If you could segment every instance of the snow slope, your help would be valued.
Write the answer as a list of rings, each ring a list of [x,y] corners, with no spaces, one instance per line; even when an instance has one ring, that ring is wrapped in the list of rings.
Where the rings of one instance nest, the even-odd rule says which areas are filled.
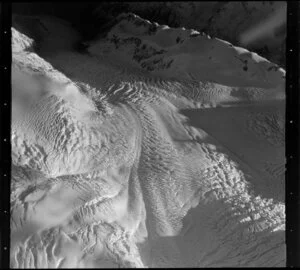
[[[98,39],[78,50],[79,35],[66,22],[50,17],[14,17],[13,42],[12,80],[13,92],[12,153],[11,238],[11,268],[67,267],[168,267],[285,266],[285,218],[283,172],[284,164],[284,82],[285,71],[262,57],[218,39],[212,39],[189,30],[172,28],[153,24],[133,14],[121,14]]]

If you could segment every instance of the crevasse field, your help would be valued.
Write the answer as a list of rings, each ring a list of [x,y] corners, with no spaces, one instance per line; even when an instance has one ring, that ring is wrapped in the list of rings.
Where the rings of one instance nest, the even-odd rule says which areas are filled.
[[[285,266],[285,206],[284,202],[285,138],[285,70],[256,54],[222,40],[195,31],[182,28],[172,28],[145,20],[134,14],[120,14],[107,32],[78,49],[79,34],[67,22],[51,17],[15,16],[12,31],[12,107],[11,258],[11,268],[45,268],[172,267],[220,267]]]

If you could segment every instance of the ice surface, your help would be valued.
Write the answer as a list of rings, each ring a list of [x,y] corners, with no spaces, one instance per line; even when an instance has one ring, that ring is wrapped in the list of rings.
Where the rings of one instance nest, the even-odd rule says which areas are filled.
[[[244,266],[285,266],[285,251],[284,158],[284,80],[285,71],[263,58],[218,39],[212,39],[205,36],[191,37],[192,31],[158,26],[133,14],[122,14],[106,35],[90,43],[84,52],[75,51],[79,36],[71,26],[59,20],[42,17],[35,17],[41,24],[25,23],[32,18],[17,18],[12,33],[14,48],[12,70],[13,102],[11,143],[12,147],[11,241],[11,268],[122,267],[205,267]],[[29,47],[34,39],[37,47]],[[177,36],[184,41],[177,44]],[[20,24],[26,35],[20,32]],[[249,70],[242,70],[246,64]]]

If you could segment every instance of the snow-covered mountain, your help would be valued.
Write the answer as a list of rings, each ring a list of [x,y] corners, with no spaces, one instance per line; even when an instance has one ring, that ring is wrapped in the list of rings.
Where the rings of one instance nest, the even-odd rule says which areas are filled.
[[[284,22],[280,24],[280,20],[286,20],[286,3],[282,1],[253,1],[227,2],[207,1],[191,2],[187,1],[185,2],[106,2],[99,4],[98,8],[94,10],[95,21],[110,21],[122,12],[131,12],[136,14],[153,22],[157,22],[172,27],[184,27],[206,33],[211,36],[220,38],[229,41],[237,46],[246,46],[249,50],[253,50],[274,62],[281,65],[285,66],[285,40],[286,34]],[[241,36],[246,33],[254,27],[258,27],[262,32],[264,27],[263,23],[269,25],[269,29],[259,38],[250,43],[243,43]],[[274,17],[274,23],[272,20],[273,27],[270,26],[270,22]],[[281,15],[278,18],[278,11]]]
[[[284,157],[284,139],[285,71],[264,58],[224,41],[193,30],[169,27],[148,21],[132,13],[123,13],[104,25],[99,25],[99,32],[90,42],[83,42],[80,34],[63,20],[47,16],[14,16],[12,32],[13,61],[12,66],[13,109],[12,116],[12,177],[11,264],[12,268],[49,267],[197,267],[252,266],[283,266],[285,262]]]
[[[262,56],[279,65],[285,68],[286,8],[286,3],[283,1],[235,1],[231,2],[225,1],[219,2],[215,1],[181,2],[116,2],[111,1],[98,3],[94,2],[76,2],[71,5],[67,2],[53,3],[44,2],[37,5],[34,3],[23,3],[13,4],[13,11],[19,14],[43,14],[53,16],[57,16],[65,20],[72,22],[86,39],[94,38],[95,34],[103,32],[101,26],[113,20],[122,13],[133,13],[152,22],[157,22],[162,25],[167,25],[171,27],[179,28],[183,27],[206,33],[213,37],[221,38],[231,43],[236,46],[240,46],[257,53]],[[246,43],[243,37],[245,34],[248,38]],[[253,32],[257,37],[253,39]]]
[[[156,75],[161,74],[165,76],[181,79],[189,79],[199,81],[211,81],[222,84],[228,84],[232,86],[241,86],[270,87],[280,85],[284,86],[284,77],[285,73],[283,69],[261,57],[242,48],[236,47],[225,41],[216,38],[212,39],[209,35],[192,30],[187,30],[184,28],[172,28],[145,20],[134,14],[121,14],[115,19],[116,23],[103,38],[100,38],[91,45],[88,50],[91,54],[96,55],[109,54],[116,55],[138,67],[151,72]]]

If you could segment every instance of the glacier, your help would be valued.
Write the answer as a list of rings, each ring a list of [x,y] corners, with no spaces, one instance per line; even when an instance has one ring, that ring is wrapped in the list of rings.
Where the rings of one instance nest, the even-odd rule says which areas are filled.
[[[257,54],[220,39],[190,29],[169,27],[148,21],[133,13],[122,13],[93,40],[82,43],[80,35],[68,22],[49,16],[14,16],[12,32],[12,129],[11,133],[12,155],[11,210],[11,268],[50,268],[183,267],[265,267],[285,265],[285,247],[284,156],[285,70]]]

